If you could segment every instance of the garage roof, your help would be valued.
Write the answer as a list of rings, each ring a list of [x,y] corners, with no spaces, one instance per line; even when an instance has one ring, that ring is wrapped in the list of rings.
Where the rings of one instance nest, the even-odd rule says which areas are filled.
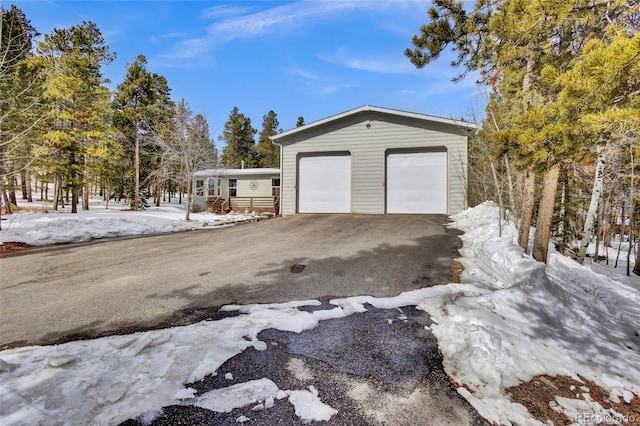
[[[284,137],[313,128],[363,112],[373,112],[395,116],[411,118],[450,125],[467,129],[471,131],[476,130],[480,127],[477,124],[461,120],[457,120],[423,114],[367,105],[360,107],[316,121],[278,134],[271,137],[271,140],[275,142]]]

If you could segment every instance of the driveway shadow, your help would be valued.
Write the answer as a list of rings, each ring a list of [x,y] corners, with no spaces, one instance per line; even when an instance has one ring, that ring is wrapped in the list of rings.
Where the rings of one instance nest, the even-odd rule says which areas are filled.
[[[549,293],[547,289],[541,288],[527,289],[529,294],[528,303],[520,303],[516,305],[517,309],[530,320],[532,327],[522,332],[533,341],[551,342],[556,345],[558,341],[571,353],[590,355],[588,360],[597,371],[603,370],[612,376],[626,377],[628,371],[634,371],[639,368],[637,360],[640,349],[640,338],[636,330],[640,316],[640,309],[636,307],[629,310],[621,306],[619,311],[613,314],[626,320],[610,319],[616,325],[607,324],[610,318],[602,318],[599,309],[585,310],[585,305],[576,301],[576,295],[567,293],[559,288],[553,290],[554,296],[564,299],[564,304],[548,303]],[[593,304],[602,303],[594,295]],[[548,286],[556,286],[551,282],[547,282]],[[602,346],[601,342],[607,342],[607,346]]]

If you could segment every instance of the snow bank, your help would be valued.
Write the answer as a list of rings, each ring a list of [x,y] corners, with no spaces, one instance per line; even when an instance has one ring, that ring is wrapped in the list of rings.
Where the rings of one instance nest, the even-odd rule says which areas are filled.
[[[235,214],[221,215],[206,213],[192,213],[190,222],[184,220],[184,208],[180,206],[151,207],[143,211],[120,211],[121,206],[116,205],[115,208],[107,209],[95,204],[95,199],[90,211],[80,211],[76,214],[65,212],[34,213],[22,212],[3,217],[2,230],[0,234],[0,244],[7,242],[20,242],[32,245],[42,245],[58,243],[78,242],[110,237],[144,235],[174,232],[218,226],[255,219],[254,215]]]
[[[447,372],[455,381],[463,385],[458,390],[488,420],[501,424],[538,424],[521,405],[512,403],[504,390],[541,374],[570,376],[579,381],[578,374],[608,390],[614,399],[632,393],[640,396],[640,341],[635,333],[640,325],[640,296],[638,291],[615,282],[552,251],[548,267],[523,253],[516,243],[516,232],[512,225],[504,226],[502,238],[498,232],[498,209],[487,203],[454,216],[452,226],[464,231],[461,263],[466,267],[461,280],[468,285],[475,285],[480,295],[471,295],[463,288],[447,297],[426,300],[418,306],[429,312],[436,322],[431,328],[438,339]],[[567,414],[572,414],[570,404],[563,404]]]

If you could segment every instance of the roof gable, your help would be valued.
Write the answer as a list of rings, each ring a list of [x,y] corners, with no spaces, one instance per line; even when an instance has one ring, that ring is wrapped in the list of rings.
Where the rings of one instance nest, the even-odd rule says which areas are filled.
[[[400,117],[447,125],[462,128],[468,131],[473,131],[479,128],[477,124],[464,121],[451,119],[423,114],[373,106],[365,105],[360,107],[313,122],[275,135],[270,138],[272,141],[277,143],[281,139],[299,133],[308,131],[361,113],[368,112],[372,112],[395,117]]]

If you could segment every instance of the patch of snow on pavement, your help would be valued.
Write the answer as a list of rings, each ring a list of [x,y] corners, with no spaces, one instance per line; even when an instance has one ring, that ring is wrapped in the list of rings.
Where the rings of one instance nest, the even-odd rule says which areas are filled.
[[[277,385],[270,379],[265,378],[257,380],[253,380],[245,383],[241,383],[224,388],[214,390],[206,393],[198,397],[194,405],[217,412],[229,412],[234,409],[244,407],[267,399],[276,397],[280,391]]]
[[[323,403],[318,396],[318,391],[311,385],[308,390],[283,391],[278,394],[278,398],[281,399],[285,397],[294,405],[296,415],[305,423],[309,423],[312,421],[329,421],[333,415],[338,411]]]
[[[332,315],[321,315],[296,309],[292,306],[305,306],[299,303],[248,307],[249,313],[216,321],[206,321],[192,325],[119,336],[111,336],[93,340],[69,342],[61,345],[25,347],[0,352],[2,370],[0,394],[0,422],[3,426],[29,424],[54,424],[60,419],[74,419],[75,424],[116,424],[142,415],[147,421],[158,414],[161,407],[181,403],[189,403],[220,411],[227,411],[240,404],[252,404],[259,400],[271,401],[279,390],[267,379],[234,385],[197,396],[193,389],[184,385],[214,374],[224,362],[251,346],[262,351],[267,345],[256,336],[267,328],[298,332],[316,327],[320,318],[343,317],[345,312],[338,308],[331,310]],[[316,410],[319,405],[315,398],[309,401]],[[298,408],[309,418],[313,416],[303,408]],[[319,416],[326,417],[327,410],[320,410]]]

